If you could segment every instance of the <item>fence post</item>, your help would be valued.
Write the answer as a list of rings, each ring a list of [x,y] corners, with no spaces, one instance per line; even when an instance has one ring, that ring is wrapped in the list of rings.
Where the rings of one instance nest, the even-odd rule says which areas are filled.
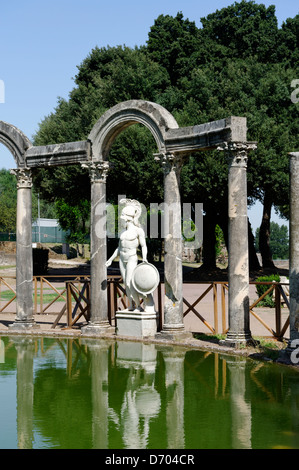
[[[276,336],[279,337],[281,336],[281,294],[279,288],[279,286],[275,284],[275,314],[276,332]]]
[[[222,313],[222,333],[224,334],[226,331],[226,313],[225,296],[225,284],[222,283],[221,286],[221,295]]]
[[[215,333],[218,334],[218,311],[217,294],[217,284],[215,283],[213,283],[213,296],[214,314],[214,325]]]

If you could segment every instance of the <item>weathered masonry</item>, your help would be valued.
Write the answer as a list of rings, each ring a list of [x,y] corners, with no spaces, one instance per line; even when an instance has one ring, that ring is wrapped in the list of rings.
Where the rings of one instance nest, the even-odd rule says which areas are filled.
[[[290,242],[290,256],[289,277],[290,299],[290,337],[288,347],[290,353],[299,346],[299,197],[298,199],[299,191],[299,152],[289,153],[290,161]]]
[[[14,156],[17,168],[13,171],[17,178],[18,197],[17,203],[17,310],[15,322],[10,327],[14,329],[34,328],[32,294],[31,201],[32,171],[36,168],[62,165],[77,164],[89,169],[91,188],[91,318],[89,324],[81,332],[86,335],[101,335],[115,332],[108,322],[107,309],[106,235],[103,228],[98,234],[97,227],[105,227],[106,215],[105,207],[106,195],[106,180],[109,170],[109,152],[117,135],[130,125],[141,123],[151,131],[157,145],[157,152],[154,157],[160,161],[164,171],[164,199],[167,204],[180,203],[180,194],[179,185],[181,168],[184,163],[184,158],[193,153],[216,149],[226,152],[229,163],[228,185],[229,189],[229,329],[227,343],[233,345],[252,340],[249,324],[249,281],[247,215],[246,165],[248,152],[255,148],[255,144],[246,141],[247,126],[245,117],[232,117],[195,126],[180,128],[174,118],[166,109],[155,103],[138,100],[131,100],[117,105],[105,112],[95,124],[86,141],[44,146],[33,146],[24,134],[12,125],[0,121],[0,142],[7,146]],[[165,265],[164,269],[165,289],[162,336],[178,339],[186,336],[183,320],[181,240],[177,235],[181,232],[181,213],[175,213],[167,227],[168,232],[165,238]]]

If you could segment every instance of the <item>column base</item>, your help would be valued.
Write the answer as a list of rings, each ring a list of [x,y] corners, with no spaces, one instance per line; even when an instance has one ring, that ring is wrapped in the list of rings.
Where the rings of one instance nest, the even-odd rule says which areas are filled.
[[[37,325],[35,321],[34,320],[30,321],[14,320],[16,321],[7,327],[11,330],[18,331],[27,331],[31,329],[36,329],[40,328],[40,325]]]
[[[87,325],[81,328],[81,334],[85,336],[99,336],[114,335],[115,333],[115,328],[111,326],[109,322],[105,322],[101,323],[90,323]]]
[[[193,338],[193,336],[192,332],[186,331],[183,324],[181,325],[175,326],[171,325],[167,326],[168,325],[164,325],[161,331],[157,333],[155,337],[158,339],[163,339],[181,342],[189,340]]]
[[[236,348],[247,346],[251,346],[256,347],[259,343],[259,342],[253,339],[250,332],[244,333],[238,333],[228,332],[227,336],[224,340],[220,340],[219,343],[220,345],[229,347]]]

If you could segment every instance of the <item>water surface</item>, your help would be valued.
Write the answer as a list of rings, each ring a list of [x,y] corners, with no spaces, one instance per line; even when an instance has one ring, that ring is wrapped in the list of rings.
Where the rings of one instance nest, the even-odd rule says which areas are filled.
[[[283,366],[215,353],[149,344],[83,339],[32,338],[15,336],[0,338],[0,449],[24,448],[45,449],[236,449],[299,448],[299,372]]]

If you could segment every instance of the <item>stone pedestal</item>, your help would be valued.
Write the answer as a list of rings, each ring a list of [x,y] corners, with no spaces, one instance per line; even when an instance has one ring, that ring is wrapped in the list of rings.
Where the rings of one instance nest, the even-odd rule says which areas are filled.
[[[137,311],[116,311],[116,322],[117,326],[116,330],[116,334],[122,336],[139,337],[151,337],[155,336],[157,332],[158,318],[158,313],[149,313]]]

